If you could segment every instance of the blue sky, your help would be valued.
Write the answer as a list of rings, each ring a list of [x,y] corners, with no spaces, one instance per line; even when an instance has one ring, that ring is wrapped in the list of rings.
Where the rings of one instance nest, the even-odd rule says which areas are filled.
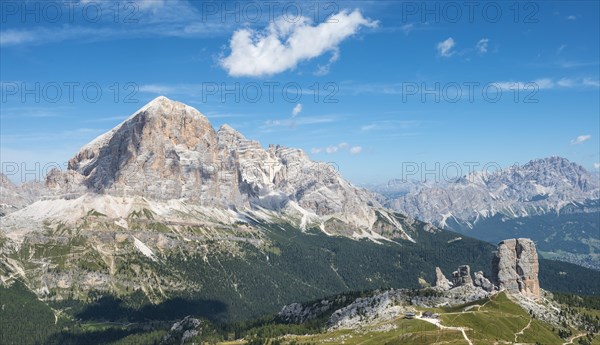
[[[271,143],[302,148],[315,160],[337,163],[343,175],[356,183],[380,183],[403,175],[403,162],[413,162],[433,170],[436,164],[479,162],[482,166],[490,161],[504,166],[558,154],[597,172],[600,159],[600,34],[599,3],[595,1],[529,2],[486,2],[470,8],[463,2],[402,2],[396,1],[319,3],[269,2],[204,2],[177,0],[141,0],[134,2],[2,2],[0,39],[1,59],[1,158],[4,173],[18,165],[21,171],[10,176],[14,180],[43,175],[45,165],[64,164],[83,145],[119,123],[158,94],[190,104],[206,115],[216,129],[225,122],[265,146]],[[36,173],[24,174],[24,169],[35,170],[35,162],[41,163]]]

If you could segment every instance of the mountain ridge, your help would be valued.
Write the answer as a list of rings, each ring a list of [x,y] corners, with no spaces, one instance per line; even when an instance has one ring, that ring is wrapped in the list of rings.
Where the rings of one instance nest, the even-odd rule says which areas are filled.
[[[451,218],[460,224],[470,228],[480,218],[486,218],[499,214],[512,218],[543,214],[550,212],[558,212],[564,206],[574,202],[583,202],[600,198],[600,180],[580,166],[564,158],[554,156],[530,161],[522,166],[513,166],[491,173],[478,172],[444,183],[414,187],[404,195],[389,201],[388,206],[396,210],[443,227],[447,226],[446,221]]]
[[[384,208],[371,193],[344,180],[332,165],[311,161],[302,150],[276,145],[263,148],[258,141],[250,140],[227,124],[215,130],[206,117],[193,107],[160,96],[145,105],[115,127],[86,144],[69,160],[67,171],[55,169],[46,176],[46,187],[43,192],[50,198],[78,199],[86,194],[133,198],[138,197],[159,201],[176,200],[204,207],[218,207],[223,209],[250,210],[257,208],[290,215],[300,220],[298,226],[304,229],[314,224],[328,234],[374,238],[396,236],[411,240],[410,236],[395,219],[392,212]],[[338,222],[349,225],[356,230],[339,232]]]

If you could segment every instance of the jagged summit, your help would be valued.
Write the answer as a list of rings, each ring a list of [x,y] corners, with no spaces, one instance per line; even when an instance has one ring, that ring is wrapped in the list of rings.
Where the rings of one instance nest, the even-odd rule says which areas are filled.
[[[372,194],[345,181],[333,166],[311,160],[302,150],[278,146],[262,147],[259,142],[248,139],[229,125],[223,125],[216,131],[205,116],[194,108],[161,96],[153,100],[116,127],[82,148],[69,162],[68,170],[64,172],[54,171],[47,177],[47,186],[57,195],[82,195],[86,193],[115,196],[139,197],[163,202],[176,200],[200,206],[239,210],[261,208],[302,220],[297,224],[302,228],[317,227],[323,230],[348,236],[373,236],[376,240],[382,234],[412,240],[392,213],[382,208]]]
[[[480,219],[500,214],[510,217],[522,217],[560,211],[563,206],[573,203],[583,203],[589,200],[596,200],[600,198],[600,181],[583,167],[559,156],[533,160],[521,166],[512,166],[498,171],[487,173],[477,172],[458,180],[415,188],[408,193],[392,201],[392,208],[443,227],[449,222],[470,227]]]
[[[233,128],[229,125],[227,124],[223,124],[219,129],[218,131],[221,132],[231,132],[240,133]]]
[[[137,110],[122,122],[109,131],[101,135],[83,147],[82,150],[105,144],[113,136],[116,131],[132,122],[140,121],[144,121],[151,117],[163,116],[178,111],[190,115],[195,120],[208,122],[208,119],[196,109],[178,101],[174,101],[164,96],[158,96]]]

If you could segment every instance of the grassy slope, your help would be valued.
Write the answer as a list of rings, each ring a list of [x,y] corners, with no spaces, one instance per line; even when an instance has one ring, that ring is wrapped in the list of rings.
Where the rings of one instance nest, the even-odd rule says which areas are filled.
[[[456,312],[444,313],[441,317],[443,325],[452,326],[466,327],[470,329],[468,333],[469,337],[477,343],[487,344],[499,341],[515,342],[515,334],[523,330],[523,333],[518,335],[516,341],[524,343],[533,343],[537,341],[543,344],[562,344],[561,339],[551,331],[551,327],[533,318],[519,306],[510,301],[504,293],[500,293],[490,300],[483,303],[481,308],[473,308],[466,312]]]
[[[483,300],[452,308],[434,309],[440,316],[442,326],[462,327],[466,328],[466,335],[475,344],[514,343],[516,334],[518,343],[531,344],[538,342],[546,345],[563,344],[562,340],[556,334],[551,331],[551,326],[530,318],[529,314],[502,293],[495,296],[490,300]],[[368,345],[441,344],[467,344],[460,330],[441,329],[430,323],[416,319],[410,320],[399,318],[394,320],[380,323],[357,330],[339,330],[312,335],[296,336],[289,336],[278,339],[286,343],[295,341],[299,344],[329,344]],[[230,345],[245,343],[243,341],[222,343]],[[518,333],[523,330],[522,334]]]

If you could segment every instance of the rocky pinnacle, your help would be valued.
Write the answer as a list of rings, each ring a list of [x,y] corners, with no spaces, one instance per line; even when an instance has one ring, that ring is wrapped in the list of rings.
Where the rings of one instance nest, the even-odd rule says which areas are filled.
[[[504,289],[511,293],[519,293],[527,297],[536,299],[540,297],[540,290],[538,278],[539,265],[537,253],[535,245],[532,240],[523,238],[504,240],[498,244],[498,249],[492,263],[492,278],[494,282],[501,290]]]

